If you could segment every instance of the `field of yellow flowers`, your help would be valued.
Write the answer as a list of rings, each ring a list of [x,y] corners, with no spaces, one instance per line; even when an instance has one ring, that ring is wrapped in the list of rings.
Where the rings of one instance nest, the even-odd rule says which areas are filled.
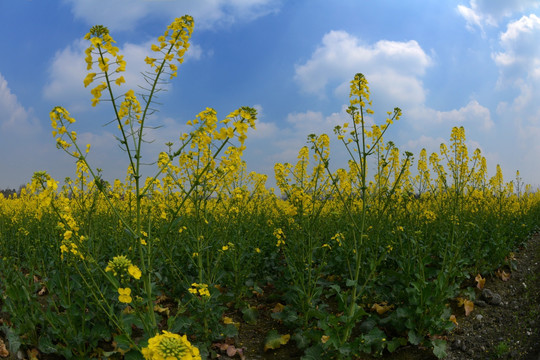
[[[464,128],[453,128],[448,145],[442,144],[439,153],[403,153],[384,137],[388,128],[401,117],[401,109],[395,108],[381,125],[366,126],[365,116],[373,116],[367,79],[358,73],[351,82],[349,122],[335,128],[333,133],[350,156],[347,168],[334,169],[330,161],[330,136],[311,134],[299,152],[297,164],[275,164],[275,179],[280,193],[266,187],[267,176],[247,171],[242,156],[248,129],[256,127],[256,110],[241,106],[220,121],[214,109],[206,108],[187,124],[193,128],[156,157],[154,176],[145,178],[140,157],[147,117],[151,116],[154,98],[162,82],[174,78],[188,46],[194,23],[189,15],[175,20],[152,47],[156,58],[146,57],[148,89],[117,94],[114,86],[122,84],[125,63],[106,27],[94,26],[86,36],[88,73],[84,86],[100,81],[91,91],[93,106],[99,105],[103,93],[112,103],[118,138],[128,163],[126,178],[109,183],[86,159],[91,146],[78,144],[75,120],[65,108],[56,106],[50,114],[56,146],[74,159],[77,175],[61,184],[44,172],[37,172],[18,197],[0,198],[0,269],[3,322],[0,327],[9,343],[1,351],[16,353],[21,348],[31,356],[73,359],[201,359],[220,353],[243,359],[243,349],[235,340],[246,324],[256,324],[262,316],[276,322],[276,329],[266,332],[262,352],[292,343],[306,359],[355,359],[363,353],[382,354],[408,344],[428,346],[438,358],[445,355],[444,335],[455,327],[455,298],[464,307],[475,299],[474,289],[461,287],[463,280],[509,266],[509,254],[523,242],[539,222],[540,195],[522,184],[519,177],[506,183],[499,167],[491,178],[481,151],[468,152]]]

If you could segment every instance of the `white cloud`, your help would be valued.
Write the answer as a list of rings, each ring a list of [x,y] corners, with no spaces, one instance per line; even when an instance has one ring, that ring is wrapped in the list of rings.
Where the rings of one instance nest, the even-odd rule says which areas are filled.
[[[25,135],[29,136],[41,130],[38,119],[33,116],[32,111],[24,108],[19,102],[16,96],[10,90],[7,80],[0,73],[0,114],[2,114],[0,118],[0,128],[2,136],[7,140],[14,135],[21,136]]]
[[[472,30],[477,26],[484,34],[484,25],[497,26],[500,20],[504,18],[509,17],[517,13],[521,13],[527,10],[539,7],[539,4],[537,0],[469,0],[469,7],[462,5],[458,5],[457,10],[466,21],[468,30]]]
[[[423,75],[432,62],[431,58],[427,55],[416,41],[401,42],[382,40],[372,45],[362,44],[359,39],[344,31],[331,31],[323,37],[322,41],[309,60],[302,64],[296,65],[295,79],[303,91],[324,96],[326,87],[333,87],[336,94],[342,97],[348,94],[349,82],[357,72],[362,72],[368,80],[374,92],[379,93],[390,101],[400,103],[420,103],[424,101],[425,93],[419,77]]]
[[[406,115],[407,118],[413,119],[413,124],[418,130],[423,129],[425,130],[431,128],[435,125],[440,125],[461,126],[465,125],[469,126],[474,125],[474,128],[479,128],[483,130],[488,130],[492,128],[494,124],[489,109],[481,105],[475,100],[471,100],[466,106],[448,111],[441,111],[425,107],[424,106],[411,109]]]
[[[57,153],[50,131],[43,129],[38,118],[34,116],[32,109],[25,108],[19,101],[17,97],[11,90],[5,78],[0,73],[0,155],[0,168],[2,172],[0,179],[0,188],[13,188],[30,181],[34,171],[43,170],[49,170],[43,168],[44,164],[50,163],[49,158],[53,153]],[[57,161],[52,166],[58,166],[63,161]]]
[[[398,105],[405,111],[404,115],[417,129],[436,128],[432,125],[463,124],[467,123],[488,131],[493,125],[489,110],[474,100],[460,108],[448,111],[441,111],[427,107],[425,103],[428,92],[424,87],[422,77],[433,62],[416,41],[398,42],[382,40],[372,45],[360,43],[359,39],[343,31],[331,31],[324,36],[320,45],[306,62],[296,66],[296,79],[302,90],[321,96],[327,87],[338,85],[333,91],[342,98],[347,95],[349,88],[348,82],[355,71],[362,71],[369,81],[371,93],[386,103]],[[324,115],[304,113],[302,119],[309,118],[312,126],[322,122]],[[381,104],[376,104],[376,110]]]
[[[49,68],[49,80],[43,90],[44,97],[48,100],[57,102],[71,111],[80,111],[89,109],[91,105],[91,97],[90,90],[104,79],[97,79],[85,89],[83,81],[89,71],[97,71],[98,69],[88,71],[84,51],[88,46],[88,41],[80,39],[56,53]],[[154,53],[150,49],[155,40],[149,40],[141,44],[125,43],[119,52],[123,55],[126,62],[126,71],[112,78],[112,81],[121,74],[127,82],[120,87],[113,85],[113,90],[116,95],[124,93],[131,88],[137,92],[140,86],[148,87],[140,73],[147,71],[153,71],[144,60],[146,56],[155,57]],[[200,59],[202,55],[202,50],[200,46],[192,43],[185,56],[185,62]],[[161,86],[165,89],[170,89],[171,84]],[[182,65],[177,72],[182,73]],[[167,80],[167,77],[162,77]]]
[[[501,116],[506,117],[510,116],[516,124],[522,127],[536,126],[540,127],[540,105],[537,100],[537,95],[540,91],[540,45],[538,41],[540,37],[540,18],[532,14],[508,24],[506,31],[500,35],[500,44],[502,51],[491,55],[499,68],[499,76],[498,83],[499,89],[505,90],[509,87],[517,89],[518,93],[511,102],[505,101],[498,104],[497,111]],[[522,137],[531,132],[521,128]]]
[[[484,34],[483,23],[483,19],[481,15],[471,8],[462,5],[458,5],[458,12],[463,16],[467,23],[467,28],[472,31],[476,27],[474,26],[478,27]]]
[[[199,0],[195,1],[173,0],[117,0],[113,1],[107,0],[63,0],[72,6],[72,11],[75,17],[83,19],[89,25],[102,24],[113,30],[130,30],[149,17],[158,17],[170,22],[173,18],[188,14],[194,17],[196,28],[207,29],[223,26],[227,26],[240,21],[251,21],[263,16],[279,11],[280,0]]]
[[[533,14],[521,17],[519,20],[509,23],[505,32],[500,35],[500,44],[502,51],[492,55],[495,62],[499,67],[501,76],[499,80],[500,85],[505,85],[506,81],[514,82],[519,79],[536,78],[538,73],[540,73],[540,44],[538,40],[540,37],[540,18]]]

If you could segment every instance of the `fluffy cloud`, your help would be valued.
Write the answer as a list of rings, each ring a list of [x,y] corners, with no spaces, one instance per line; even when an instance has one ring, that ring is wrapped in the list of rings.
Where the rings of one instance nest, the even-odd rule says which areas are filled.
[[[405,112],[405,117],[418,129],[432,129],[443,124],[445,130],[449,125],[472,124],[484,130],[490,129],[493,125],[489,110],[474,100],[460,108],[448,111],[441,111],[429,108],[425,104],[428,91],[424,88],[422,78],[433,61],[416,41],[400,42],[382,40],[372,45],[362,44],[359,39],[343,31],[331,31],[324,36],[321,43],[309,59],[303,64],[297,65],[295,78],[303,91],[323,96],[327,87],[334,87],[334,91],[343,98],[348,93],[350,77],[361,68],[370,83],[371,93],[380,98],[386,104],[398,104]],[[315,126],[321,123],[324,115],[306,112],[301,118],[310,120],[301,122]],[[381,105],[377,101],[377,108]]]
[[[407,115],[407,117],[414,119],[414,124],[417,129],[426,129],[438,125],[457,126],[472,125],[483,130],[488,130],[492,128],[494,124],[489,109],[481,105],[475,100],[471,100],[466,106],[448,111],[441,111],[425,107],[419,107],[411,109]]]
[[[519,79],[535,78],[540,80],[540,45],[538,41],[540,38],[540,18],[533,14],[521,17],[519,20],[509,23],[505,32],[500,35],[500,45],[503,51],[493,54],[493,59],[500,69],[501,75],[500,81],[504,82],[507,80],[514,82]]]
[[[131,30],[147,17],[152,16],[163,18],[169,21],[176,17],[188,14],[194,17],[197,28],[209,29],[221,26],[226,26],[241,21],[251,21],[260,17],[279,11],[280,0],[202,0],[192,1],[168,0],[63,0],[71,6],[73,14],[78,18],[83,19],[88,25],[105,24],[112,30]]]
[[[0,73],[0,112],[2,116],[0,119],[0,128],[2,136],[7,140],[14,135],[20,136],[23,135],[32,135],[41,130],[38,120],[32,115],[32,111],[24,108],[19,102],[16,96],[11,91],[5,78]],[[0,141],[1,144],[4,141]]]
[[[419,77],[423,75],[432,62],[431,58],[427,55],[416,41],[401,42],[382,40],[372,45],[362,44],[359,39],[343,31],[330,31],[323,38],[321,43],[308,61],[303,64],[296,65],[295,79],[303,91],[324,96],[326,86],[333,86],[337,95],[342,96],[348,94],[348,81],[359,71],[363,72],[369,81],[374,92],[380,93],[392,101],[399,103],[422,103],[425,97],[425,93]]]
[[[466,21],[468,29],[472,30],[477,26],[483,33],[484,29],[484,25],[497,26],[499,21],[514,14],[523,12],[529,9],[535,8],[539,6],[538,1],[534,0],[470,0],[469,7],[462,5],[458,5],[457,10]]]
[[[535,95],[540,91],[540,46],[538,42],[540,35],[540,18],[533,14],[525,16],[514,22],[509,23],[506,31],[500,35],[500,45],[503,51],[493,54],[493,59],[498,66],[500,74],[498,82],[500,88],[505,89],[509,86],[518,90],[518,93],[511,102],[500,102],[496,111],[502,116],[510,116],[521,128],[522,136],[528,137],[531,132],[530,126],[540,126],[540,106]]]
[[[1,115],[0,120],[0,170],[2,174],[0,178],[0,189],[17,187],[22,184],[29,182],[34,171],[43,170],[44,163],[50,163],[47,158],[58,151],[55,148],[54,141],[48,130],[44,130],[40,123],[39,119],[35,117],[32,110],[24,107],[19,101],[17,97],[11,90],[5,78],[0,73],[0,111]],[[61,161],[54,164],[54,166],[58,165]]]

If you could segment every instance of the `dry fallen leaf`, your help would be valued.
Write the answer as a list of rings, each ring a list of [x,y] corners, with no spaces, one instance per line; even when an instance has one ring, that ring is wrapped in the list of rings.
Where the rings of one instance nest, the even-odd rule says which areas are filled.
[[[508,281],[510,278],[510,274],[505,271],[501,269],[498,269],[496,273],[497,277],[498,277],[503,281]]]
[[[471,301],[467,299],[461,297],[457,297],[459,298],[456,298],[459,307],[463,306],[464,307],[466,316],[467,316],[473,311],[474,307],[474,303]]]
[[[40,359],[38,357],[39,353],[37,349],[30,349],[32,350],[28,350],[27,353],[29,360],[36,360]]]
[[[160,305],[156,305],[158,304],[154,305],[154,311],[155,311],[161,314],[166,314],[167,316],[171,313],[170,312],[169,308],[159,306]]]
[[[472,301],[468,300],[464,300],[464,304],[465,314],[467,317],[473,311],[474,307],[474,303]]]
[[[157,296],[156,300],[156,304],[160,304],[161,303],[169,300],[169,298],[165,295],[160,295],[158,296]]]
[[[375,303],[370,309],[376,311],[380,316],[393,308],[393,305],[387,305],[387,302],[384,302],[380,304]]]
[[[46,286],[43,286],[38,292],[38,296],[42,296],[47,294],[48,290],[47,290]]]
[[[329,340],[330,336],[326,335],[323,335],[321,338],[321,342],[324,344]]]
[[[233,358],[237,356],[242,360],[245,360],[245,356],[243,353],[243,349],[241,348],[236,348],[234,345],[225,343],[216,343],[211,346],[220,350],[220,352],[225,352],[229,358]],[[217,354],[218,358],[221,356]]]
[[[10,354],[5,345],[4,341],[1,338],[0,340],[0,357],[1,357],[5,358],[9,356],[9,354]]]
[[[481,290],[483,289],[486,281],[487,280],[480,275],[482,274],[478,274],[475,278],[475,280],[477,283],[477,288]]]
[[[282,312],[285,307],[284,305],[278,302],[272,310],[273,314],[274,313]]]

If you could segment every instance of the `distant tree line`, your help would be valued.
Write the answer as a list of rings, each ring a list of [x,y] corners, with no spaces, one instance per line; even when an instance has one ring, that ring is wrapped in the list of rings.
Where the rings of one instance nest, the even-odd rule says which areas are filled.
[[[5,197],[3,198],[13,197],[17,197],[20,195],[21,191],[25,186],[26,185],[20,185],[18,189],[18,190],[6,188],[7,189],[0,189],[0,193]]]

